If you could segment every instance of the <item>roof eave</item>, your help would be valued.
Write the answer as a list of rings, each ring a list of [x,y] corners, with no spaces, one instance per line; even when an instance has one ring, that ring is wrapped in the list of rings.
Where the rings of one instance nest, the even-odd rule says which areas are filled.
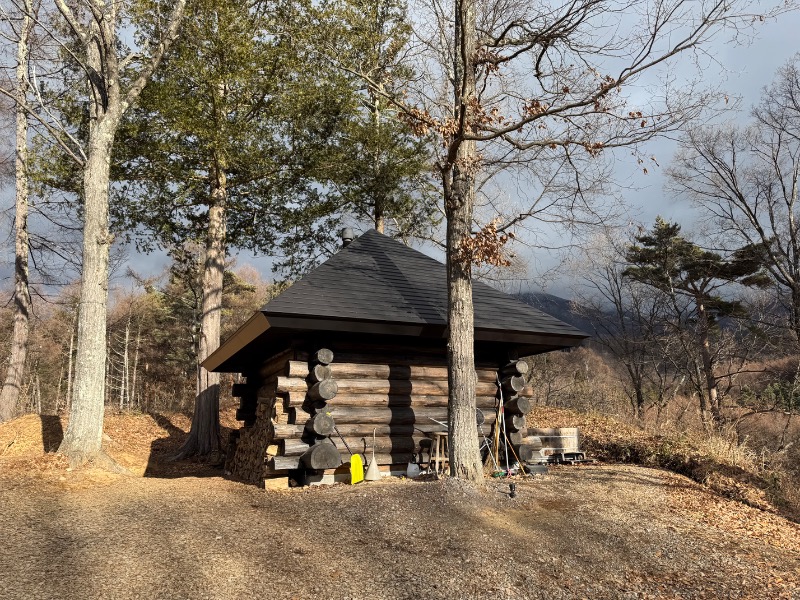
[[[209,371],[214,371],[273,326],[263,312],[258,311],[243,325],[201,363],[202,367]]]

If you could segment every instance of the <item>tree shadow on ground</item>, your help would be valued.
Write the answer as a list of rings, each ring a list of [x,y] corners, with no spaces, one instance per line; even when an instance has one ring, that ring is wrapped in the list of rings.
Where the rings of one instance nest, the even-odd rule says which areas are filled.
[[[41,422],[42,437],[43,449],[45,453],[56,452],[58,449],[64,437],[64,432],[60,416],[56,415],[39,415]]]
[[[164,479],[187,477],[221,477],[223,473],[223,465],[198,458],[191,458],[179,460],[173,459],[188,437],[188,433],[173,423],[167,416],[157,413],[150,413],[151,418],[167,433],[166,437],[157,439],[152,442],[147,466],[143,477],[166,478]]]

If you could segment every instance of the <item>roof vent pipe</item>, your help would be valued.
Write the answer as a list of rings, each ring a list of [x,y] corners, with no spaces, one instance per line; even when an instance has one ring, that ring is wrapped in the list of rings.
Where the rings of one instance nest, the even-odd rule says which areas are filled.
[[[340,234],[342,241],[342,248],[346,247],[353,241],[354,237],[353,228],[343,228]]]

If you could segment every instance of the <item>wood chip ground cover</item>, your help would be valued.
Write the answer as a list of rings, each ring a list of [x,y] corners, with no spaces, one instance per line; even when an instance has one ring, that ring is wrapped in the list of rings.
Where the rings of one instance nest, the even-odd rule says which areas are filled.
[[[490,480],[483,491],[455,480],[424,482],[392,480],[374,484],[269,492],[223,478],[219,472],[196,465],[154,468],[142,453],[155,446],[146,440],[163,439],[165,430],[138,423],[140,450],[124,441],[132,433],[111,427],[108,442],[127,455],[130,465],[147,465],[153,477],[111,475],[92,470],[68,471],[60,458],[34,450],[10,451],[7,428],[0,428],[0,485],[0,599],[189,598],[469,598],[542,599],[737,598],[800,599],[800,527],[779,516],[719,496],[687,478],[665,471],[626,465],[594,465],[553,468],[548,476],[517,481],[517,498],[509,498],[507,481]]]

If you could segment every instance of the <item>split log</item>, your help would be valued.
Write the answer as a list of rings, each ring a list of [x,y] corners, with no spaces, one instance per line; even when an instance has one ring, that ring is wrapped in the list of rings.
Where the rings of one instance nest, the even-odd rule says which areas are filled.
[[[308,389],[308,385],[305,379],[306,378],[280,376],[277,379],[276,389],[278,393],[282,393],[301,392],[306,393]]]
[[[336,397],[339,388],[337,382],[332,379],[325,379],[314,384],[308,388],[308,397],[315,401],[326,402]]]
[[[326,440],[306,448],[301,457],[301,462],[306,468],[315,469],[324,469],[333,468],[341,464],[341,459],[339,451],[334,445]]]
[[[322,348],[315,352],[310,362],[324,365],[328,365],[333,362],[334,358],[334,353],[330,349]]]
[[[501,368],[501,373],[505,375],[515,376],[516,375],[524,375],[528,373],[529,369],[528,363],[522,360],[516,360]]]
[[[506,413],[525,415],[532,410],[532,404],[530,398],[520,396],[510,400],[504,404],[504,409]]]
[[[526,381],[524,377],[520,375],[516,376],[505,377],[502,381],[502,387],[505,392],[511,394],[516,394],[522,391],[526,385]]]
[[[335,423],[333,418],[329,413],[323,412],[318,412],[305,422],[304,430],[312,434],[319,436],[327,436],[334,432]],[[291,425],[281,426],[280,424],[273,427],[294,427]],[[284,437],[282,436],[276,436],[277,437]]]

